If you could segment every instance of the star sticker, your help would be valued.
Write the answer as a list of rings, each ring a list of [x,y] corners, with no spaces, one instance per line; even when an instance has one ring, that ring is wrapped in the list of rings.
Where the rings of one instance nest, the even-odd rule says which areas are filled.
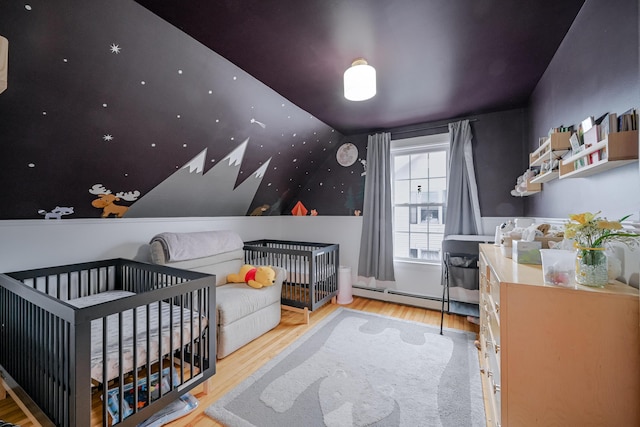
[[[109,134],[107,134],[103,136],[103,140],[105,141],[109,141],[113,140],[113,136]]]
[[[119,54],[121,49],[118,44],[112,43],[110,47],[111,53]]]

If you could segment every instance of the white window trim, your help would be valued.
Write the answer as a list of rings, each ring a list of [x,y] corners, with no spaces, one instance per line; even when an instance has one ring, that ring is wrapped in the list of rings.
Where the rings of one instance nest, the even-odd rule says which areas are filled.
[[[421,136],[409,138],[393,140],[391,141],[390,152],[392,159],[396,155],[404,155],[429,151],[439,151],[443,149],[447,151],[447,159],[449,159],[450,134],[447,132],[438,134]],[[441,261],[414,259],[394,256],[394,262],[399,263],[408,263],[432,265],[439,265]],[[395,188],[395,178],[392,171],[392,188]],[[395,223],[393,234],[395,239]],[[394,201],[393,205],[394,209],[396,205]],[[447,167],[447,174],[449,173]]]

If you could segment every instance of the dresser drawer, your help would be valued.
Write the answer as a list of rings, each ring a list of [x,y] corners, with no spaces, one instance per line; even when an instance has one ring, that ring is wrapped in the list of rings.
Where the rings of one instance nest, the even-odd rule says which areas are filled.
[[[489,338],[491,339],[492,343],[491,347],[495,354],[499,357],[501,349],[500,329],[500,325],[499,318],[494,310],[490,310],[487,314],[487,323],[489,334]]]
[[[484,366],[482,373],[482,378],[484,385],[485,399],[487,403],[487,412],[488,426],[492,427],[501,425],[501,377],[499,365],[499,361],[496,357],[495,351],[494,353],[491,348],[486,347],[482,355],[482,363]]]
[[[493,274],[489,274],[488,282],[489,284],[489,294],[493,302],[496,307],[496,311],[497,311],[499,315],[500,294],[500,285]]]
[[[489,270],[488,265],[485,258],[483,254],[480,254],[479,261],[479,279],[480,293],[489,293],[489,286],[488,282],[489,274]]]

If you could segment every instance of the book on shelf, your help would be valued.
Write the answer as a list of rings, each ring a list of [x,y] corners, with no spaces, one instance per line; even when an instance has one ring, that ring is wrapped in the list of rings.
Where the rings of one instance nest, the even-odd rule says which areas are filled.
[[[631,109],[618,116],[618,123],[619,131],[627,131],[638,130],[638,115],[636,109]]]
[[[594,120],[592,116],[589,116],[581,122],[581,127],[582,125],[583,132],[586,132],[592,128],[594,124]]]
[[[610,113],[608,118],[609,123],[608,128],[609,126],[609,133],[614,133],[618,132],[618,121],[617,114],[615,113]]]
[[[595,118],[594,124],[599,125],[600,125],[604,122],[607,117],[609,113],[606,113],[604,114],[596,119]]]
[[[610,113],[606,113],[602,115],[602,116],[595,120],[595,126],[597,126],[599,130],[598,133],[598,141],[606,139],[610,131],[610,118],[609,120]]]
[[[578,149],[581,146],[580,141],[578,136],[577,133],[572,133],[572,134],[569,139],[569,140],[571,147],[574,151]]]
[[[572,132],[573,132],[573,125],[571,126],[562,126],[550,128],[549,132],[548,133],[548,137],[550,137],[552,133]],[[542,143],[545,141],[543,140],[541,143]]]
[[[593,125],[589,130],[584,133],[583,138],[584,143],[586,146],[590,146],[602,140],[601,135],[601,125]]]

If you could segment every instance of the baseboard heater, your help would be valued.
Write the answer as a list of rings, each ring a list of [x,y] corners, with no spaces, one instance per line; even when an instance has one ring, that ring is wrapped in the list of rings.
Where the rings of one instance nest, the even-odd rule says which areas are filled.
[[[415,306],[439,311],[441,309],[442,299],[438,297],[435,297],[410,293],[386,288],[371,288],[363,286],[353,285],[353,295],[379,300]]]

